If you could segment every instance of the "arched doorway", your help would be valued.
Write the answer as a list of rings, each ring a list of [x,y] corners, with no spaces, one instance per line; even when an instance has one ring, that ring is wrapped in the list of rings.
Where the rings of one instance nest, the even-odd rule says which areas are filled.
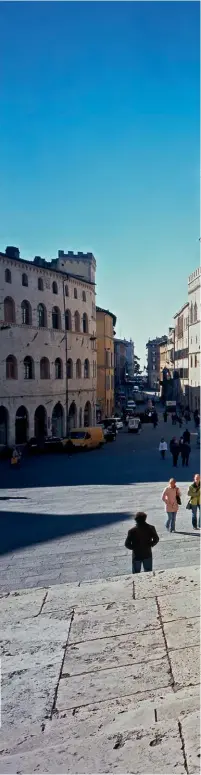
[[[28,413],[26,407],[22,405],[18,409],[16,413],[15,426],[15,440],[16,444],[23,444],[27,442],[28,438]]]
[[[69,419],[69,430],[70,430],[77,427],[77,408],[75,402],[73,401],[70,406],[69,411],[68,417]]]
[[[3,406],[0,406],[0,445],[7,445],[8,441],[8,420],[9,418],[7,409]]]
[[[91,404],[88,400],[85,406],[84,413],[84,427],[86,427],[91,426],[92,416]]]
[[[52,413],[52,435],[58,437],[63,437],[63,421],[64,415],[63,408],[60,402],[58,402],[55,406]]]
[[[34,421],[34,434],[37,439],[41,439],[45,437],[47,433],[47,416],[46,411],[43,405],[39,405],[36,410],[35,412]]]

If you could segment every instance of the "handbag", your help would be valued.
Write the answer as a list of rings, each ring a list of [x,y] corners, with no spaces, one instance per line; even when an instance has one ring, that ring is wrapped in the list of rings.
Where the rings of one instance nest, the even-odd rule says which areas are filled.
[[[177,489],[176,496],[176,500],[178,505],[183,505],[181,503],[181,499],[178,491]]]
[[[187,511],[188,510],[192,510],[192,505],[190,500],[189,500],[186,506]]]

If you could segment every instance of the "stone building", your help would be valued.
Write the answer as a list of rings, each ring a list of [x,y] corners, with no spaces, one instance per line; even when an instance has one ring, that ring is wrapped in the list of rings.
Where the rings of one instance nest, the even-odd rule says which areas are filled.
[[[175,340],[174,351],[174,370],[178,373],[181,389],[181,400],[187,405],[189,400],[188,396],[189,380],[189,305],[187,301],[178,312],[174,315],[175,329],[174,342]]]
[[[149,340],[146,345],[147,351],[147,372],[148,384],[149,388],[154,390],[159,389],[160,377],[160,351],[161,345],[167,345],[168,337],[165,335],[161,337],[157,337],[153,340]]]
[[[189,276],[188,281],[189,318],[189,403],[192,410],[200,409],[200,308],[201,274],[201,268],[199,267]]]
[[[58,258],[49,263],[37,256],[33,262],[21,260],[18,249],[7,248],[5,253],[0,253],[0,334],[1,350],[0,373],[0,444],[24,443],[33,436],[52,435],[65,435],[70,426],[94,425],[96,409],[96,332],[95,277],[96,263],[92,254],[70,254],[70,259],[62,252],[62,264],[60,250]]]
[[[108,310],[97,307],[96,310],[96,324],[97,346],[97,415],[98,419],[102,419],[106,417],[110,417],[114,411],[114,328],[116,324],[116,316]]]

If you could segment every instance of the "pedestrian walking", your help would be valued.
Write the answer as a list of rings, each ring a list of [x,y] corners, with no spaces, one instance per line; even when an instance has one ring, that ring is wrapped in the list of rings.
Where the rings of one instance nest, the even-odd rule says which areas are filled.
[[[195,428],[198,428],[200,423],[200,418],[199,413],[197,408],[194,412],[194,418]]]
[[[164,460],[166,455],[167,449],[168,449],[167,444],[164,438],[162,436],[159,446],[159,451],[162,459]]]
[[[199,528],[200,530],[200,476],[199,474],[195,474],[193,483],[190,486],[188,490],[188,494],[190,498],[190,499],[187,505],[187,509],[191,509],[192,511],[192,525],[193,529],[195,529]],[[197,518],[199,514],[198,525],[197,524]]]
[[[167,423],[167,419],[168,415],[166,409],[163,414],[164,422]]]
[[[152,419],[153,427],[156,428],[158,423],[158,415],[155,409],[152,415]]]
[[[184,413],[184,417],[186,421],[187,424],[191,419],[191,415],[189,407],[187,407]]]
[[[180,452],[180,445],[176,437],[173,437],[171,441],[169,446],[171,455],[172,455],[173,465],[175,467],[177,467],[178,460]]]
[[[183,441],[189,443],[190,445],[190,433],[188,429],[186,428],[183,434]]]
[[[152,548],[158,543],[159,539],[155,527],[146,523],[147,514],[143,512],[137,512],[136,517],[135,515],[136,526],[129,530],[125,543],[125,547],[132,551],[132,573],[139,573],[143,564],[144,571],[148,572],[152,571],[153,562],[152,555]]]
[[[176,484],[176,480],[174,478],[170,478],[168,486],[164,490],[162,494],[162,499],[165,504],[167,516],[166,529],[171,532],[175,532],[176,520],[178,509],[181,504],[181,496],[180,491]]]
[[[183,437],[181,437],[180,442],[180,449],[182,462],[182,466],[188,466],[191,449],[189,442],[183,439]]]

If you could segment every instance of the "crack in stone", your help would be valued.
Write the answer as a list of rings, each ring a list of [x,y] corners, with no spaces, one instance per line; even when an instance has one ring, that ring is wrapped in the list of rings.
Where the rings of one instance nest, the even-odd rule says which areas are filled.
[[[185,772],[189,775],[188,765],[187,762],[187,758],[185,748],[185,744],[183,734],[181,721],[179,719],[178,722],[178,726],[181,743],[181,747],[183,755]]]
[[[56,709],[56,705],[60,680],[61,680],[63,668],[67,650],[70,634],[75,612],[73,610],[71,615],[71,619],[66,642],[64,649],[61,665],[58,678],[57,684],[55,688],[55,691],[50,715],[50,719],[52,719],[53,715],[57,712]]]
[[[165,647],[168,662],[169,666],[169,670],[171,679],[171,685],[174,691],[175,691],[175,684],[171,661],[167,643],[167,641],[165,633],[163,621],[158,598],[156,597],[156,602],[158,613],[160,623],[162,631]]]

